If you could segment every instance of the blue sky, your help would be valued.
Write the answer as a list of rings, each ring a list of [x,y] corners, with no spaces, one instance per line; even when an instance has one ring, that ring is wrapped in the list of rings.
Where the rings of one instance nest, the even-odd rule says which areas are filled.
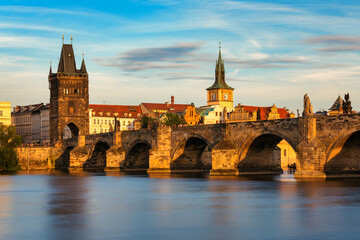
[[[358,84],[360,77],[360,1],[188,1],[138,0],[116,1],[50,1],[2,0],[0,7],[0,101],[11,101],[14,106],[49,101],[49,94],[47,77],[51,60],[56,71],[62,43],[61,36],[65,34],[65,42],[69,43],[72,34],[75,53],[79,69],[83,50],[90,79],[90,102],[112,104],[138,104],[142,102],[168,102],[171,95],[175,95],[175,103],[194,103],[198,106],[206,104],[206,88],[213,84],[215,63],[218,53],[218,41],[222,46],[222,55],[225,61],[227,83],[235,88],[234,104],[269,106],[274,103],[279,107],[287,107],[295,112],[302,107],[303,94],[308,93],[316,110],[329,108],[338,96],[349,92],[354,109],[360,110],[360,88]]]

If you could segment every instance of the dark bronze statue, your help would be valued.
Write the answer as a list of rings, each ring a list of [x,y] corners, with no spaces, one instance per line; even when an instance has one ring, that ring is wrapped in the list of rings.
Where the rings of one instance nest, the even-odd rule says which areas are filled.
[[[343,99],[343,104],[342,102],[343,108],[343,114],[350,114],[352,113],[352,109],[351,102],[349,99],[349,93],[345,94],[344,98],[345,98],[345,102]]]

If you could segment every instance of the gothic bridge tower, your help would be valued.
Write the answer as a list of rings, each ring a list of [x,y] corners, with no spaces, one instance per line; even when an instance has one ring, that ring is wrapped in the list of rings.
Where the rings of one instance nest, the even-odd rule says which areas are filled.
[[[81,67],[80,69],[76,69],[76,65],[71,37],[71,44],[64,44],[64,37],[58,68],[56,73],[52,73],[52,69],[50,65],[49,78],[48,76],[50,93],[50,139],[52,144],[59,140],[62,140],[64,135],[64,131],[67,126],[71,131],[71,137],[76,137],[79,135],[86,135],[89,131],[89,106],[88,75],[83,57]]]
[[[222,60],[221,53],[221,46],[219,46],[219,54],[217,62],[216,60],[215,77],[215,81],[213,85],[206,89],[207,91],[207,105],[219,105],[223,107],[232,108],[233,108],[233,92],[234,88],[228,86],[226,82],[225,81],[225,72],[224,61]]]

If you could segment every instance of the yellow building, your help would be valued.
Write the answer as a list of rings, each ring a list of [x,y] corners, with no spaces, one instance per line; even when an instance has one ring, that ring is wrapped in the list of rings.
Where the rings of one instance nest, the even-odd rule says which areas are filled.
[[[231,87],[226,84],[225,79],[225,72],[224,61],[222,60],[221,53],[221,48],[219,48],[219,54],[218,59],[216,63],[215,76],[215,81],[213,85],[206,89],[207,91],[207,104],[208,106],[219,105],[222,107],[233,108],[233,92],[234,88]]]
[[[4,125],[8,126],[11,125],[11,103],[9,102],[0,102],[0,125]]]
[[[184,112],[184,118],[186,121],[188,125],[195,125],[199,124],[200,120],[201,120],[201,116],[197,113],[197,110],[195,106],[193,105],[189,105],[191,106],[187,106],[186,110]]]
[[[281,152],[280,151],[281,157],[280,155],[281,161],[281,167],[283,168],[287,168],[289,164],[290,165],[296,162],[296,154],[294,150],[291,146],[286,140],[283,140],[276,146],[279,147]]]

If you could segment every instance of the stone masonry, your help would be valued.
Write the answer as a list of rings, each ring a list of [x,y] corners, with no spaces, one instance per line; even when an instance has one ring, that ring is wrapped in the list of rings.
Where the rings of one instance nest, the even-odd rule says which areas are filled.
[[[355,175],[360,173],[360,166],[359,161],[360,153],[358,149],[360,145],[360,114],[343,116],[313,116],[300,118],[207,125],[187,126],[175,128],[163,127],[133,131],[115,132],[83,136],[63,141],[61,146],[40,148],[22,148],[18,149],[21,166],[26,167],[28,149],[31,168],[55,168],[59,166],[77,170],[96,168],[119,171],[142,170],[147,169],[149,173],[196,171],[209,172],[214,175],[263,174],[278,173],[282,171],[280,165],[272,155],[275,147],[283,138],[292,146],[296,153],[298,170],[294,177],[298,178],[335,176]]]

